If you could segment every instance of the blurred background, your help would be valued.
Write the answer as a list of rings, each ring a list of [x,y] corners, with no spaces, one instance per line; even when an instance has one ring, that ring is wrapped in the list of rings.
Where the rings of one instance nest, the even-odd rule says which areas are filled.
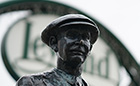
[[[108,29],[111,33],[117,37],[126,48],[132,55],[138,64],[139,66],[140,60],[139,56],[140,44],[140,33],[139,35],[140,23],[140,1],[138,0],[53,0],[53,1],[65,4],[66,5],[68,5],[83,12],[96,20]],[[7,70],[3,62],[2,57],[0,57],[0,82],[2,86],[8,86],[15,85],[15,81],[11,76]],[[6,18],[3,18],[3,15],[1,13],[0,18],[0,46],[2,41],[2,40],[7,30],[8,29],[4,26],[8,26],[7,23],[10,19],[10,17],[8,17],[4,16]],[[129,86],[129,85],[131,82],[130,76],[127,73],[123,68],[121,71],[123,76],[122,80],[119,86]],[[8,1],[4,0],[0,0],[0,5]],[[20,14],[24,17],[26,15],[28,15],[28,13],[25,13],[25,15],[22,15],[22,13]],[[1,20],[4,19],[6,19],[5,20]],[[19,16],[18,14],[17,17]],[[14,22],[14,17],[13,20]],[[54,18],[55,20],[55,17]]]

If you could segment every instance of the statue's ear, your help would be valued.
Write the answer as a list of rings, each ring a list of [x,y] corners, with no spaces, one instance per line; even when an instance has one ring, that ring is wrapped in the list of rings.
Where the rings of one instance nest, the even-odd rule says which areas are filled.
[[[58,51],[57,42],[57,40],[55,36],[51,36],[49,40],[49,45],[56,53]]]

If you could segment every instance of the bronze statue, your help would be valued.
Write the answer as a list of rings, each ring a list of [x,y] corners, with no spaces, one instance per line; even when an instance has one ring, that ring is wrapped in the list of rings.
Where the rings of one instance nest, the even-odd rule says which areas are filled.
[[[57,63],[57,68],[54,68],[51,72],[47,72],[35,75],[24,76],[19,79],[16,84],[16,86],[88,86],[86,82],[82,79],[81,75],[82,71],[82,65],[85,61],[91,50],[93,45],[97,39],[99,34],[99,30],[97,26],[92,20],[88,18],[83,15],[79,14],[69,14],[58,18],[48,25],[44,30],[41,35],[41,38],[43,42],[53,49],[56,53],[58,58]]]

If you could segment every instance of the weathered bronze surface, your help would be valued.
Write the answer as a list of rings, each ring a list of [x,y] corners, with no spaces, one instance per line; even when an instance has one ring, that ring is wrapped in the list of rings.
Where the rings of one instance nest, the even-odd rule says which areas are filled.
[[[16,86],[87,86],[87,83],[83,80],[81,76],[82,70],[82,65],[85,61],[91,50],[93,45],[97,39],[99,34],[99,30],[95,23],[91,20],[83,15],[79,14],[70,14],[63,16],[55,20],[46,27],[42,33],[41,37],[43,42],[52,48],[56,53],[58,58],[57,63],[57,67],[55,68],[50,72],[45,72],[40,74],[25,76],[22,77],[17,81]]]

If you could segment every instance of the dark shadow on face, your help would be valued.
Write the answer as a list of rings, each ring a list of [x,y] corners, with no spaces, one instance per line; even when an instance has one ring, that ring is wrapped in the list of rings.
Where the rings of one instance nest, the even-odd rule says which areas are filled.
[[[76,28],[70,28],[72,29],[68,29],[65,31],[61,32],[61,33],[58,37],[58,52],[60,56],[61,59],[69,64],[75,66],[81,65],[85,60],[87,56],[90,51],[91,47],[90,38],[90,32],[87,30],[78,28],[74,29]]]

